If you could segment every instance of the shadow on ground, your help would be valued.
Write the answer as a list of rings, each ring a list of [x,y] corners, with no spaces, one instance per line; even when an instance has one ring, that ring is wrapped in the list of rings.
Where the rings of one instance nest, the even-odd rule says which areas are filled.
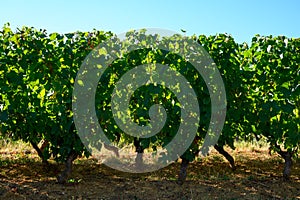
[[[0,199],[108,199],[132,199],[136,200],[153,199],[197,199],[295,199],[300,198],[300,166],[299,162],[295,163],[293,167],[293,173],[290,182],[284,182],[281,177],[281,170],[283,163],[277,156],[270,156],[265,152],[238,152],[234,154],[238,168],[235,172],[231,170],[228,163],[218,154],[213,154],[197,162],[192,163],[189,167],[187,181],[181,186],[176,183],[177,173],[179,170],[179,163],[174,163],[165,168],[155,172],[142,174],[133,174],[123,173],[109,168],[104,165],[98,163],[92,159],[80,159],[75,162],[74,169],[72,176],[68,183],[64,185],[56,183],[56,175],[63,169],[63,165],[56,164],[51,162],[47,167],[41,163],[36,157],[28,155],[23,155],[18,157],[10,158],[6,156],[2,156],[0,162],[1,166],[0,181]]]

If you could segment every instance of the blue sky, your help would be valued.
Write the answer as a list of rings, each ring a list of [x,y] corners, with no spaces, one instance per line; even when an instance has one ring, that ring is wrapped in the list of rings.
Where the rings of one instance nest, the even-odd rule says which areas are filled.
[[[289,37],[300,37],[300,1],[298,0],[230,0],[185,0],[181,1],[171,0],[105,0],[107,1],[95,0],[74,0],[70,1],[66,0],[53,0],[49,1],[27,0],[10,0],[1,2],[0,13],[0,25],[3,26],[6,21],[10,23],[12,28],[27,26],[33,26],[39,29],[45,29],[49,32],[57,32],[64,33],[78,31],[90,31],[94,28],[101,30],[110,31],[118,34],[132,29],[147,28],[160,28],[169,29],[178,32],[182,29],[187,30],[187,35],[197,34],[198,35],[202,34],[209,35],[219,33],[231,33],[237,42],[250,42],[252,37],[256,34],[267,35],[285,35]]]

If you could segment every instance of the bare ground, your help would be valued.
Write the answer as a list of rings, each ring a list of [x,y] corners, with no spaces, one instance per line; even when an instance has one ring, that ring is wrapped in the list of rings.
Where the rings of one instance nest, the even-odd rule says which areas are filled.
[[[236,170],[232,171],[227,161],[220,155],[214,152],[209,156],[191,164],[188,169],[188,174],[187,181],[182,185],[178,185],[176,181],[179,170],[180,163],[174,163],[163,169],[151,173],[139,174],[130,174],[117,171],[98,163],[93,158],[76,160],[72,176],[67,184],[61,185],[56,182],[56,175],[63,169],[63,165],[59,165],[53,162],[46,166],[42,164],[33,150],[22,150],[10,151],[4,150],[0,152],[0,199],[103,199],[107,200],[128,199],[138,200],[157,199],[182,199],[180,200],[191,199],[195,200],[202,199],[300,199],[300,166],[299,159],[293,166],[291,180],[286,183],[281,177],[283,162],[277,155],[269,155],[266,150],[252,149],[246,149],[244,148],[233,151],[228,149],[235,158],[237,166]]]

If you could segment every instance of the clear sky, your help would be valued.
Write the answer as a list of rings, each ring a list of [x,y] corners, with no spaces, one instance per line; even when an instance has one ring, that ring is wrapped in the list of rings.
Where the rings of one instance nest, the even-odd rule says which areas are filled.
[[[190,0],[146,0],[81,0],[51,0],[47,1],[35,0],[2,0],[0,10],[0,25],[3,26],[6,21],[10,23],[12,28],[27,26],[33,26],[39,29],[45,29],[49,32],[57,32],[64,33],[78,31],[90,31],[94,28],[106,31],[111,31],[117,34],[133,29],[146,28],[160,28],[169,29],[178,32],[182,29],[186,30],[188,35],[198,35],[202,34],[209,35],[219,33],[228,33],[232,35],[237,42],[250,42],[252,37],[256,34],[267,35],[285,35],[289,37],[300,37],[300,0]]]

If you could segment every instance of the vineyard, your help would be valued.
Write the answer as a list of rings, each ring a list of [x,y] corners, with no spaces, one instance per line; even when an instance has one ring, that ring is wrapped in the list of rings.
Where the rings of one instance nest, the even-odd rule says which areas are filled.
[[[138,187],[138,180],[143,179],[142,186],[147,189],[147,180],[155,182],[155,186],[165,191],[167,186],[177,192],[165,199],[181,198],[181,188],[188,187],[191,191],[185,190],[183,199],[198,199],[200,193],[210,193],[213,189],[210,177],[222,177],[221,184],[230,185],[230,183],[239,185],[245,178],[240,178],[243,166],[251,165],[250,169],[261,174],[258,179],[247,175],[247,181],[253,180],[257,184],[270,190],[269,185],[263,185],[270,175],[278,179],[276,184],[289,185],[290,194],[264,196],[262,191],[260,198],[300,198],[299,174],[300,120],[300,39],[281,36],[253,36],[251,44],[237,44],[229,34],[190,36],[173,35],[168,38],[157,35],[147,35],[145,30],[127,32],[128,42],[122,46],[126,51],[111,62],[99,80],[95,96],[95,104],[97,119],[111,145],[107,145],[98,139],[90,141],[93,146],[106,148],[118,156],[118,147],[131,146],[136,157],[135,161],[141,165],[147,162],[142,153],[155,151],[170,144],[180,126],[183,106],[181,100],[176,94],[174,89],[162,84],[146,84],[133,92],[129,102],[132,121],[141,126],[148,126],[152,120],[149,112],[154,104],[161,104],[166,110],[166,123],[157,135],[149,137],[133,137],[122,130],[114,118],[112,103],[112,94],[117,83],[125,73],[140,65],[155,63],[166,65],[183,75],[191,85],[196,95],[200,110],[200,119],[196,126],[197,133],[190,145],[176,161],[165,168],[151,174],[132,175],[111,170],[104,166],[99,169],[89,148],[82,141],[74,121],[74,87],[91,84],[79,79],[78,74],[83,63],[93,62],[85,58],[100,44],[109,39],[116,42],[111,46],[119,44],[113,33],[95,30],[88,32],[79,32],[63,34],[55,33],[48,34],[46,30],[24,27],[13,31],[7,23],[0,32],[0,139],[14,143],[21,141],[26,144],[30,155],[37,155],[29,158],[25,152],[21,155],[27,159],[8,157],[3,153],[0,161],[1,171],[0,178],[2,187],[8,174],[18,177],[22,172],[11,171],[16,163],[24,167],[32,173],[41,173],[42,182],[60,192],[63,186],[86,187],[74,177],[84,179],[84,175],[92,179],[91,183],[96,184],[96,175],[106,180],[102,184],[121,184],[124,191]],[[199,155],[210,126],[210,120],[217,114],[212,108],[214,103],[211,99],[212,94],[210,86],[194,67],[192,57],[182,57],[177,52],[190,50],[183,45],[182,40],[195,42],[207,52],[220,72],[226,94],[218,93],[221,106],[226,105],[226,115],[224,126],[216,144],[212,145],[213,151],[207,158]],[[250,156],[249,151],[241,151],[237,144],[254,143],[265,144],[254,149]],[[198,186],[207,188],[195,194],[190,194],[195,180],[207,180]],[[120,199],[152,199],[148,197],[131,194]],[[267,154],[267,161],[260,164],[252,164],[252,159],[261,159]],[[129,51],[132,44],[143,44],[145,48]],[[104,58],[111,47],[108,46],[96,56]],[[167,44],[172,51],[167,51],[159,47],[158,41],[162,44]],[[109,176],[123,177],[118,179],[107,180]],[[86,124],[89,119],[82,119],[81,123]],[[5,149],[6,142],[2,142],[2,149]],[[162,177],[159,183],[155,178]],[[172,41],[172,46],[165,42]],[[35,153],[31,152],[30,148],[34,149]],[[103,199],[110,199],[107,195]],[[208,172],[208,166],[212,171]],[[182,143],[188,142],[183,139]]]

